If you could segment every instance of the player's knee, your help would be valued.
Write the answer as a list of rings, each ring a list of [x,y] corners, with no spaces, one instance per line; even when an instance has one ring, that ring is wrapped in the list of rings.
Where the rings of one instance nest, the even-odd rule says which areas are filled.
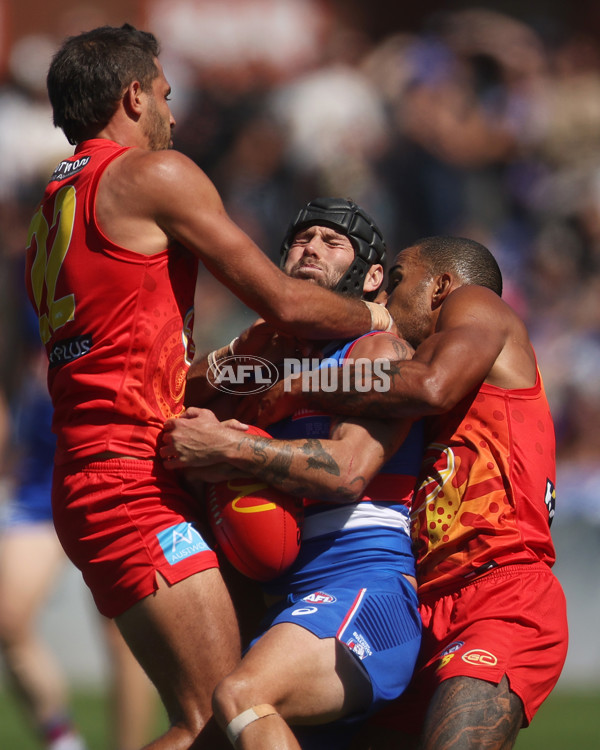
[[[248,682],[233,672],[222,680],[215,688],[212,699],[214,715],[221,728],[225,729],[231,717],[237,716],[242,711],[250,706],[253,700],[249,697]]]
[[[216,720],[233,744],[247,725],[264,717],[277,714],[277,709],[267,702],[271,697],[261,695],[256,683],[242,672],[238,670],[231,673],[218,684],[213,694],[213,712]]]

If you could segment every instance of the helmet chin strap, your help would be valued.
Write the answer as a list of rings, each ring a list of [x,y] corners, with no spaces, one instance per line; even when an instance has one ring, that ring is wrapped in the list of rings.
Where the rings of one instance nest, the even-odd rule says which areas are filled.
[[[338,283],[334,288],[333,291],[350,296],[359,298],[363,296],[363,290],[365,278],[370,266],[363,258],[356,256],[351,264]]]

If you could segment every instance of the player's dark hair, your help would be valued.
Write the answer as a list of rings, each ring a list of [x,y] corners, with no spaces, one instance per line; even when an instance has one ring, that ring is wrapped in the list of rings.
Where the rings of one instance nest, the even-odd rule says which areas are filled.
[[[159,43],[152,33],[137,30],[128,23],[120,27],[103,26],[66,39],[51,61],[47,77],[47,90],[52,107],[54,125],[62,129],[70,143],[74,145],[90,137],[107,125],[117,108],[124,91],[132,81],[137,80],[144,91],[148,91],[159,72],[154,61],[160,50]]]
[[[471,239],[459,237],[441,236],[421,238],[412,245],[418,249],[420,259],[431,271],[435,275],[450,271],[454,273],[465,285],[479,285],[489,288],[501,297],[503,285],[501,272],[497,262],[492,254],[485,246]]]

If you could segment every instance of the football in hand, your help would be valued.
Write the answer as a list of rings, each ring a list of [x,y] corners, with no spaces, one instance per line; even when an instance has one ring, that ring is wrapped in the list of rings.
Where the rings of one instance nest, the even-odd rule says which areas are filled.
[[[295,561],[299,551],[303,516],[303,500],[278,490],[253,476],[206,484],[206,493],[208,516],[212,531],[218,544],[229,561],[239,572],[252,579],[263,582],[271,580],[286,571]],[[247,433],[270,438],[267,432],[255,427],[250,427]]]

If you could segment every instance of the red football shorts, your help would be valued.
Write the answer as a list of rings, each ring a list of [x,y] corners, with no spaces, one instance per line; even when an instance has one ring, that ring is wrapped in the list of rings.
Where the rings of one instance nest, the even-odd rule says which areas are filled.
[[[418,664],[409,688],[399,699],[382,710],[372,721],[376,725],[414,734],[420,733],[428,705],[435,690],[442,681],[457,676],[467,676],[498,684],[506,674],[511,690],[518,695],[524,705],[524,726],[528,725],[537,710],[556,684],[566,658],[568,639],[566,600],[559,582],[546,564],[538,563],[529,565],[515,565],[502,567],[452,593],[424,595],[420,608],[423,625],[423,637]]]
[[[196,524],[199,517],[197,501],[179,486],[176,475],[164,469],[160,463],[149,460],[112,459],[104,462],[72,464],[55,467],[52,497],[54,523],[61,543],[72,562],[79,568],[100,612],[107,617],[115,617],[158,589],[156,574],[160,575],[171,585],[198,572],[218,566],[216,555],[203,538]]]

